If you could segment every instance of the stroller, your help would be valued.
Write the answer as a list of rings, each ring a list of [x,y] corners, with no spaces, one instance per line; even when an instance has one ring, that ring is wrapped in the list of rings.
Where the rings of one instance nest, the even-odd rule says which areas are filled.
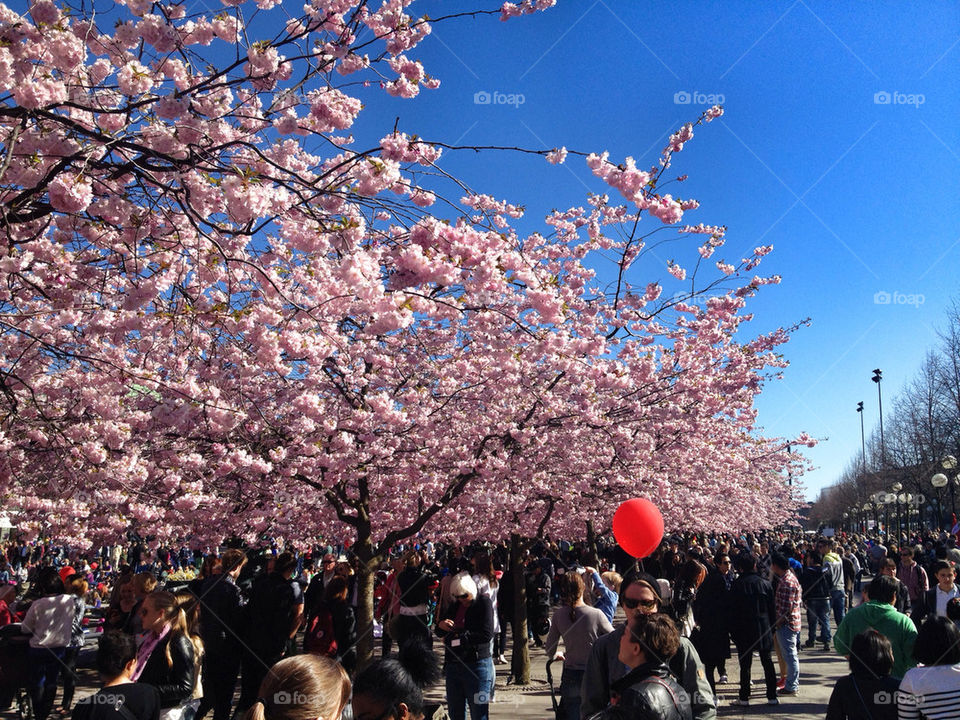
[[[18,720],[31,720],[33,714],[31,698],[27,689],[29,680],[29,665],[27,658],[30,636],[22,633],[19,624],[13,624],[0,628],[0,710],[8,710],[15,702]]]
[[[559,703],[557,697],[557,690],[554,683],[551,667],[555,660],[551,659],[546,662],[546,673],[547,683],[550,690],[551,700],[555,718],[559,718]]]

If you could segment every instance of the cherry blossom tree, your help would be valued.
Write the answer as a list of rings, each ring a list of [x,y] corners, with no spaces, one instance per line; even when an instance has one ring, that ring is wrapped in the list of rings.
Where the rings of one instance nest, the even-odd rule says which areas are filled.
[[[741,257],[721,258],[725,227],[683,222],[698,203],[663,191],[686,180],[671,171],[677,153],[723,109],[714,107],[675,132],[652,167],[564,148],[526,152],[556,164],[580,157],[595,175],[598,191],[579,207],[553,212],[531,233],[521,206],[479,191],[438,168],[440,154],[461,149],[391,128],[367,147],[348,134],[364,106],[353,88],[369,87],[410,99],[440,83],[408,54],[437,23],[490,14],[508,18],[547,9],[555,0],[537,0],[429,19],[412,15],[412,1],[313,0],[293,19],[273,0],[227,1],[221,14],[187,16],[182,5],[128,0],[106,16],[38,0],[23,14],[0,4],[0,206],[5,245],[0,251],[0,477],[7,509],[21,528],[84,543],[113,539],[132,526],[159,539],[189,536],[199,544],[234,535],[253,541],[264,535],[306,543],[321,533],[350,538],[363,562],[361,626],[372,619],[371,570],[389,547],[424,530],[455,539],[550,530],[583,536],[585,512],[606,525],[619,500],[643,494],[659,504],[671,528],[696,530],[768,527],[790,516],[798,503],[783,474],[802,461],[757,429],[753,398],[785,364],[778,351],[791,329],[745,338],[748,298],[780,278],[755,274],[768,246]],[[660,265],[652,250],[668,232],[682,260]],[[613,279],[597,276],[598,254],[617,258]]]

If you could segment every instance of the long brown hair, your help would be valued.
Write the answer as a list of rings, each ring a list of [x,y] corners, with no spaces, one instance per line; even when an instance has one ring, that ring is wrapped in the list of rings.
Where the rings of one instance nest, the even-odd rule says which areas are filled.
[[[564,575],[564,580],[562,594],[563,604],[569,607],[571,621],[576,620],[577,614],[575,607],[577,603],[582,598],[585,588],[585,584],[583,579],[579,573],[575,572],[569,572]]]
[[[336,720],[349,700],[351,693],[351,683],[345,669],[334,660],[325,656],[306,654],[289,657],[276,663],[268,672],[259,689],[259,697],[246,713],[244,720]]]

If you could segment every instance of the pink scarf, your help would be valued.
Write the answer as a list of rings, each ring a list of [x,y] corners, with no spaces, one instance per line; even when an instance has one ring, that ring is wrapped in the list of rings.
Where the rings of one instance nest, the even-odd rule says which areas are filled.
[[[170,625],[166,625],[159,635],[151,631],[146,634],[138,650],[137,657],[137,663],[135,671],[130,681],[136,682],[142,673],[150,656],[155,648],[168,633],[170,629]]]

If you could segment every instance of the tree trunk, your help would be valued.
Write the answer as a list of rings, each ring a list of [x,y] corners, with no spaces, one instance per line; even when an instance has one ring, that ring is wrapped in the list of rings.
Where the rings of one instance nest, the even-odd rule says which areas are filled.
[[[592,520],[586,520],[586,527],[587,552],[586,565],[599,569],[599,560],[596,539],[596,534]]]
[[[372,661],[374,646],[373,622],[374,616],[374,585],[375,573],[380,561],[379,555],[375,554],[370,536],[360,537],[354,547],[354,551],[360,561],[358,569],[357,586],[357,613],[356,618],[357,640],[357,669],[363,668]]]
[[[516,685],[526,685],[530,683],[530,660],[527,630],[527,613],[525,579],[522,558],[523,545],[520,536],[514,533],[511,537],[510,570],[512,574],[514,587],[513,598],[514,609],[512,626],[513,644],[511,663],[511,673]]]

